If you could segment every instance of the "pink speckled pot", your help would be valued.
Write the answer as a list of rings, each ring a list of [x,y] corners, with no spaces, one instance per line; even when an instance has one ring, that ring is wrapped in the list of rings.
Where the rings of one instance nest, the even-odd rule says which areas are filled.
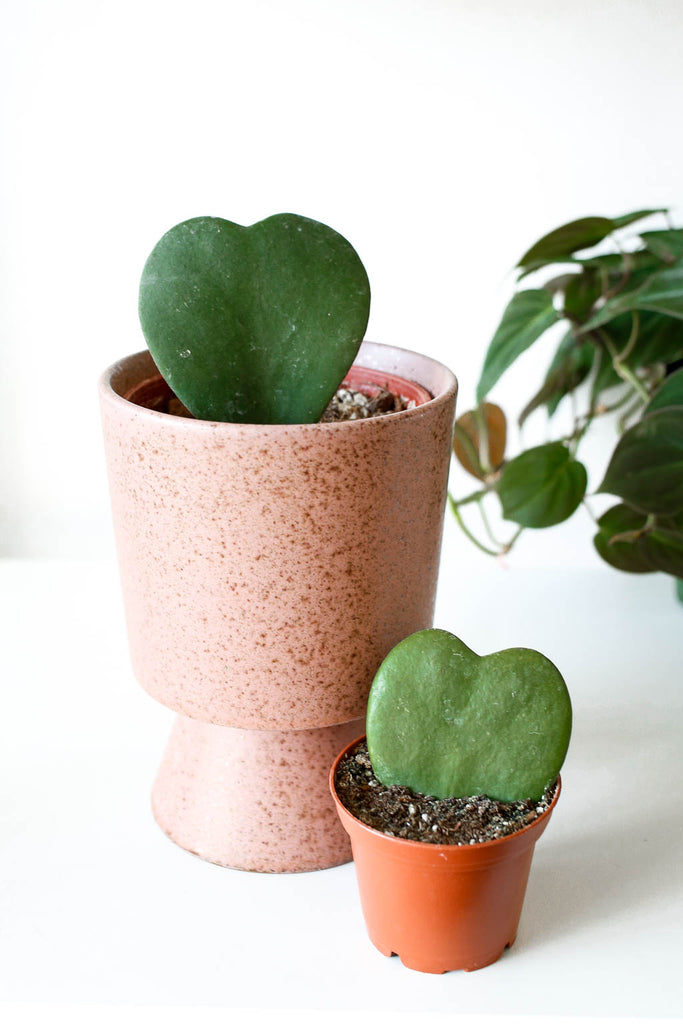
[[[305,871],[344,863],[352,859],[349,839],[338,823],[327,785],[329,766],[340,748],[364,733],[364,719],[320,729],[280,731],[232,729],[177,716],[152,794],[153,811],[158,824],[175,843],[216,864],[255,871],[280,872]]]
[[[149,352],[140,353],[115,364],[101,378],[100,393],[113,515],[132,662],[137,679],[151,695],[186,718],[225,729],[225,751],[231,748],[236,730],[264,730],[272,736],[295,730],[335,729],[348,722],[360,733],[369,685],[382,658],[404,635],[432,625],[456,393],[456,380],[444,366],[426,357],[388,346],[363,343],[357,364],[419,383],[435,397],[411,410],[379,418],[332,424],[260,425],[217,423],[172,416],[135,404],[123,397],[157,373]],[[154,806],[162,827],[182,844],[220,863],[265,870],[303,870],[295,856],[275,867],[192,837],[179,821],[182,793],[192,784],[189,776],[179,783],[179,750],[196,777],[200,759],[209,777],[206,750],[217,751],[216,733],[197,733],[197,763],[186,750],[191,727],[177,727],[155,789]],[[321,805],[329,806],[331,829],[335,826],[325,773],[320,778]],[[270,789],[283,790],[276,780],[278,738],[274,740]],[[262,758],[267,740],[251,737]],[[340,862],[327,853],[315,866]],[[164,787],[176,794],[176,812],[172,802]],[[312,752],[320,741],[309,737]]]

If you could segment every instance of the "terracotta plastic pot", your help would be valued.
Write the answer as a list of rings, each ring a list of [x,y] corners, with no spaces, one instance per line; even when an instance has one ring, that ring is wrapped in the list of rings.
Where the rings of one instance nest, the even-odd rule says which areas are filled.
[[[233,758],[229,750],[240,730],[264,730],[270,733],[331,729],[363,719],[370,683],[383,657],[404,636],[432,625],[457,385],[449,369],[426,357],[393,347],[364,343],[349,379],[355,387],[361,375],[372,387],[388,383],[418,403],[415,408],[383,417],[339,423],[272,425],[217,423],[168,414],[153,407],[159,387],[158,371],[148,351],[123,359],[102,375],[100,394],[113,519],[132,664],[137,680],[155,698],[187,719],[226,729],[223,734],[212,733],[212,757],[233,763],[234,787],[254,788],[260,772],[249,757]],[[198,814],[182,813],[185,778],[162,768],[155,789],[155,806],[162,828],[190,850],[206,849],[209,859],[255,870],[281,870],[282,857],[273,855],[272,866],[249,851],[274,846],[262,814],[254,813],[254,830],[240,851],[235,845],[245,830],[226,824],[229,814],[214,817],[215,833],[209,841]],[[316,806],[327,806],[326,827],[337,831],[337,838],[321,844],[317,867],[338,863],[340,845],[349,853],[329,796],[326,768],[333,753],[324,743],[309,742],[327,757],[315,764],[308,793]],[[205,772],[204,785],[216,775],[206,756],[206,734],[182,724],[184,758]],[[290,769],[273,760],[263,802],[290,801]],[[221,837],[232,829],[230,853]],[[190,735],[197,740],[196,758],[190,751]],[[177,763],[177,751],[164,764]]]
[[[344,807],[335,792],[334,777],[340,760],[359,740],[355,740],[336,758],[330,777],[330,787],[341,822],[350,837],[362,908],[369,937],[378,950],[387,956],[397,954],[405,966],[425,973],[443,973],[454,969],[476,970],[494,963],[515,940],[535,845],[547,825],[559,797],[560,784],[549,808],[530,825],[510,836],[473,845],[438,845],[391,837],[363,824]]]

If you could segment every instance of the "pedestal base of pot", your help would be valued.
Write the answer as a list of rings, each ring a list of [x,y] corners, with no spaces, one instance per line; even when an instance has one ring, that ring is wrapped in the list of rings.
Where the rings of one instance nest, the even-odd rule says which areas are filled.
[[[335,866],[352,860],[349,840],[337,817],[328,784],[329,767],[339,750],[364,732],[364,719],[325,728],[279,732],[228,728],[177,716],[152,793],[153,814],[161,828],[177,844],[201,858],[225,867],[264,872],[301,872]]]

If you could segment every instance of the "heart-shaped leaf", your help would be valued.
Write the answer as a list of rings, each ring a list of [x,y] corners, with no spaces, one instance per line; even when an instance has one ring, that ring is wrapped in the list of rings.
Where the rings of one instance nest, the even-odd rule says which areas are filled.
[[[200,217],[178,224],[163,236],[147,260],[141,280],[139,308],[142,327],[156,365],[175,393],[199,419],[260,423],[300,423],[317,421],[352,363],[364,334],[369,314],[370,290],[366,272],[355,250],[340,234],[314,220],[282,213],[247,227],[218,218]]]
[[[456,457],[465,470],[478,479],[484,479],[488,472],[496,469],[502,464],[505,453],[507,429],[506,417],[502,409],[494,404],[486,402],[478,408],[464,413],[456,422],[454,429],[453,450]],[[484,458],[482,463],[482,445]]]
[[[683,258],[683,229],[669,229],[663,230],[646,232],[641,234],[642,240],[650,251],[660,259],[667,263],[672,264]]]
[[[558,315],[554,307],[552,295],[544,289],[529,289],[516,293],[510,301],[504,312],[500,323],[488,347],[476,394],[478,404],[482,401],[506,369],[552,325],[558,320]]]
[[[571,330],[565,334],[558,347],[549,367],[544,381],[541,387],[520,413],[518,420],[520,428],[524,424],[529,415],[536,409],[545,404],[549,416],[553,415],[562,399],[577,388],[589,374],[594,362],[596,348],[588,341],[578,342]]]
[[[593,247],[605,238],[615,229],[615,222],[611,219],[597,216],[582,218],[566,224],[545,235],[530,248],[519,261],[518,266],[523,267],[542,261],[555,261],[566,256],[571,256],[574,252]]]
[[[647,517],[626,505],[620,504],[606,511],[597,522],[599,532],[595,535],[593,542],[596,550],[602,559],[614,568],[630,573],[646,573],[655,571],[638,544],[646,523]]]
[[[656,528],[643,536],[638,542],[644,558],[648,561],[652,569],[660,571],[679,577],[683,577],[683,531]]]
[[[597,492],[616,495],[638,510],[646,513],[664,516],[676,515],[683,507],[683,407],[669,406],[649,413],[623,434],[612,455],[603,481]]]
[[[584,497],[587,484],[587,474],[583,464],[574,459],[568,448],[561,442],[557,441],[529,449],[519,455],[504,466],[497,484],[497,491],[502,505],[504,518],[527,528],[546,528],[564,521],[572,515]]]
[[[368,749],[376,776],[384,785],[404,785],[414,791],[443,798],[482,794],[506,802],[539,798],[556,777],[566,756],[571,730],[571,703],[564,680],[555,666],[539,652],[523,648],[509,649],[481,658],[449,632],[433,629],[415,633],[398,644],[383,661],[371,687],[367,716]]]

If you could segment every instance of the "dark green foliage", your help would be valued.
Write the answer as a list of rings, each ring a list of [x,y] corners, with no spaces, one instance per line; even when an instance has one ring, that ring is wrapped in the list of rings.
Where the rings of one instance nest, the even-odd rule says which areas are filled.
[[[553,271],[542,286],[518,290],[507,307],[487,351],[477,391],[480,405],[505,371],[557,321],[566,326],[542,384],[523,407],[519,417],[520,426],[540,407],[552,416],[565,399],[572,395],[574,426],[568,433],[545,445],[525,451],[486,476],[483,490],[458,501],[450,495],[451,508],[472,539],[461,514],[463,506],[476,502],[483,511],[483,501],[490,493],[499,496],[503,516],[523,528],[552,526],[570,517],[585,497],[586,472],[575,453],[596,418],[613,411],[621,436],[603,472],[599,491],[616,495],[624,502],[602,515],[594,541],[597,552],[612,566],[630,572],[664,571],[678,578],[682,577],[683,521],[683,368],[674,372],[683,356],[683,229],[666,226],[634,234],[630,225],[666,210],[641,210],[615,218],[590,217],[570,222],[539,239],[519,261],[520,279],[545,268]],[[495,555],[510,549],[520,530],[510,542],[479,546]]]

